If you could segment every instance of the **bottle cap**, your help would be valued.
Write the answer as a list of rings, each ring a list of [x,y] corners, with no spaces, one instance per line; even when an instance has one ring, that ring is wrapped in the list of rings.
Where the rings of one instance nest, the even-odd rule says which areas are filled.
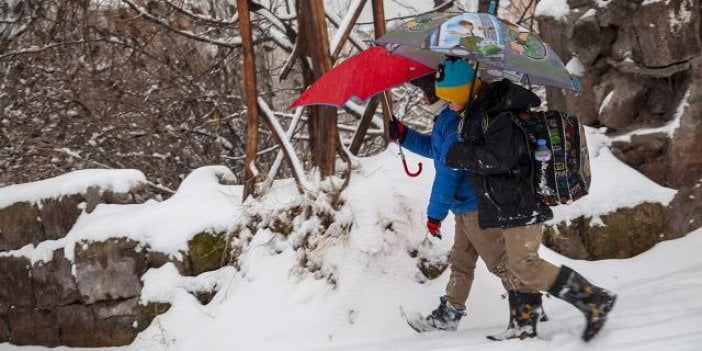
[[[540,146],[545,146],[547,144],[545,139],[538,139],[537,141],[537,145]]]

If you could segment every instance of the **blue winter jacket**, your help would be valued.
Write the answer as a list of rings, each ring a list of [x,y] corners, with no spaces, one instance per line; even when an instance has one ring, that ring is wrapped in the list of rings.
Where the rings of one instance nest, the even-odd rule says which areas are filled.
[[[447,216],[449,209],[455,214],[478,210],[477,201],[475,191],[470,183],[468,171],[452,169],[446,166],[445,159],[446,152],[451,145],[458,140],[458,125],[461,117],[447,106],[435,120],[431,135],[423,134],[408,128],[402,146],[415,153],[433,159],[436,172],[427,211],[427,216],[441,221]]]

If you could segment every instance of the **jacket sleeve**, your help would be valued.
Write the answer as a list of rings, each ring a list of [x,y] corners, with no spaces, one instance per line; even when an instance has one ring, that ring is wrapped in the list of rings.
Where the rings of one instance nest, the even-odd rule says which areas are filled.
[[[459,169],[466,169],[470,172],[481,174],[495,174],[506,173],[513,169],[519,158],[520,153],[518,149],[521,145],[513,145],[514,141],[519,139],[514,134],[523,132],[513,124],[509,113],[502,113],[490,119],[481,137],[470,137],[463,141],[454,142],[448,149],[446,156],[446,163],[448,167]]]
[[[401,146],[404,147],[412,152],[420,155],[427,158],[433,158],[432,152],[431,137],[430,135],[423,134],[416,131],[408,127],[406,136]]]
[[[445,165],[445,153],[449,146],[453,144],[458,139],[457,126],[457,120],[452,121],[454,122],[442,124],[437,132],[440,132],[441,150],[441,154],[436,156],[434,160],[436,172],[433,184],[427,211],[427,215],[432,218],[442,221],[447,215],[452,206],[456,201],[455,197],[459,182],[464,171],[450,168]]]

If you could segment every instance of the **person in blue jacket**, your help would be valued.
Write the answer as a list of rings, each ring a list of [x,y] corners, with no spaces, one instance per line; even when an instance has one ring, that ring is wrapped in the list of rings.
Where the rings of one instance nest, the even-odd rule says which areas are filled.
[[[440,297],[439,307],[423,319],[409,322],[411,326],[419,332],[434,330],[456,330],[460,319],[465,315],[466,303],[471,288],[478,256],[482,257],[489,271],[501,278],[504,288],[516,297],[529,298],[535,311],[541,311],[541,293],[527,287],[512,275],[507,268],[505,255],[499,249],[500,235],[488,235],[478,226],[478,199],[469,179],[469,171],[449,168],[445,162],[445,156],[448,149],[459,138],[459,127],[471,93],[477,94],[485,84],[476,78],[475,72],[468,62],[459,58],[449,57],[441,63],[436,73],[434,92],[437,97],[447,102],[447,106],[436,118],[430,135],[420,133],[408,127],[393,117],[389,125],[388,133],[391,139],[412,152],[434,160],[435,173],[427,213],[427,231],[434,237],[441,238],[441,223],[451,211],[455,217],[455,234],[450,259],[451,275],[444,295]],[[520,331],[516,330],[513,334],[520,335]]]

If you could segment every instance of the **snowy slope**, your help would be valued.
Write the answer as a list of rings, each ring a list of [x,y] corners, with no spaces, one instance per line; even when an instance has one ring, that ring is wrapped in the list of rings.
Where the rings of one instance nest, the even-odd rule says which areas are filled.
[[[591,262],[570,260],[542,247],[541,256],[558,264],[568,264],[596,283],[617,292],[620,297],[606,329],[588,345],[579,340],[584,318],[575,309],[553,297],[543,303],[551,321],[542,323],[538,340],[492,342],[483,336],[503,329],[507,321],[507,303],[498,280],[480,264],[468,306],[468,315],[457,332],[441,332],[419,335],[406,326],[399,313],[398,306],[427,313],[436,306],[448,277],[448,271],[434,281],[419,282],[416,261],[407,252],[418,249],[425,257],[446,258],[453,236],[453,218],[449,216],[443,225],[445,240],[427,239],[424,229],[426,203],[433,174],[431,161],[407,154],[411,167],[418,161],[425,162],[425,171],[418,179],[405,176],[393,145],[384,154],[361,160],[344,195],[345,205],[335,219],[353,223],[349,236],[327,241],[321,253],[327,272],[332,272],[337,287],[311,275],[294,272],[298,257],[290,242],[263,230],[256,233],[238,272],[230,266],[195,277],[180,277],[172,264],[150,270],[144,277],[143,299],[169,302],[174,306],[150,325],[131,346],[105,350],[422,350],[662,350],[698,350],[702,348],[702,256],[698,253],[702,243],[702,228],[681,239],[660,243],[649,251],[632,259]],[[74,242],[86,235],[106,235],[95,229],[105,225],[133,228],[132,235],[142,235],[142,240],[175,250],[206,225],[183,217],[187,213],[206,214],[219,228],[235,224],[240,214],[240,188],[214,185],[214,173],[227,173],[217,167],[196,171],[173,198],[160,204],[152,203],[122,207],[107,205],[80,219],[80,225],[64,240]],[[617,205],[634,205],[645,200],[668,203],[675,191],[658,186],[618,161],[608,153],[604,137],[590,129],[594,193],[575,204],[557,209],[564,220],[580,212],[595,215],[606,213],[615,201]],[[257,204],[262,210],[300,200],[289,182],[280,182],[270,195]],[[218,292],[213,301],[203,307],[188,291],[198,287],[217,287]],[[156,229],[157,223],[181,223],[176,236]],[[20,347],[0,343],[0,350],[50,350],[42,347]],[[131,221],[119,216],[120,212],[141,214]],[[216,199],[213,207],[227,210],[210,211],[207,198]],[[37,259],[42,255],[25,250],[14,254],[27,254]],[[616,191],[616,199],[606,196]],[[79,349],[55,348],[62,351]]]

